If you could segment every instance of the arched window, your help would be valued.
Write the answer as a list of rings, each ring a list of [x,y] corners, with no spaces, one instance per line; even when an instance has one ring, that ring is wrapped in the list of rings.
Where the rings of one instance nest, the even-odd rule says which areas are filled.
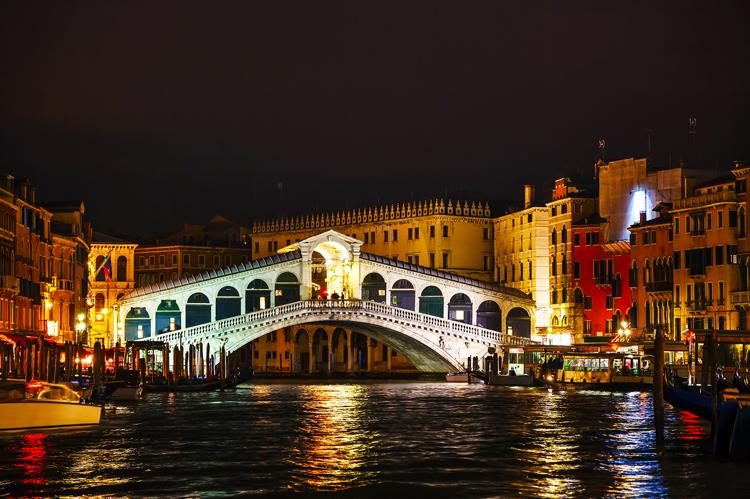
[[[553,276],[556,276],[557,274],[557,263],[556,256],[553,256],[552,261],[551,268],[551,272]]]
[[[119,256],[117,259],[116,274],[116,280],[120,282],[127,281],[127,257],[123,256]]]
[[[552,244],[555,245],[557,244],[557,237],[556,228],[553,228],[551,239]]]
[[[567,242],[567,230],[565,226],[564,225],[562,229],[561,240],[562,244],[566,244]]]
[[[582,292],[581,288],[576,288],[574,291],[574,303],[577,304],[583,304],[584,298],[583,292]]]
[[[104,294],[100,293],[97,293],[95,297],[95,308],[97,313],[101,312],[105,307],[105,298]]]
[[[533,278],[532,271],[532,262],[530,259],[528,262],[528,278],[531,279]]]
[[[522,262],[519,263],[519,268],[520,280],[523,280],[524,271],[524,267]]]

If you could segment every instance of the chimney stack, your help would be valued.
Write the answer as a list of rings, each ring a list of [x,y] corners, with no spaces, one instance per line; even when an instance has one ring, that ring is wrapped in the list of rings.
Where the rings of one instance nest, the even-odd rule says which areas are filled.
[[[530,208],[533,204],[534,190],[534,186],[530,184],[526,184],[524,187],[524,209]]]
[[[641,211],[640,214],[640,223],[642,224],[646,222],[647,221],[646,217],[646,213],[645,211]]]

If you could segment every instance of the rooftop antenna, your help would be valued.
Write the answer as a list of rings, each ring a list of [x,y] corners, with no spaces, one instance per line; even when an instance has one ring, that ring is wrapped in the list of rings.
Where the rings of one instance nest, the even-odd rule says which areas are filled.
[[[606,147],[606,139],[602,138],[598,138],[597,143],[598,157],[594,167],[594,180],[598,179],[597,178],[598,168],[598,164],[600,161],[603,162],[605,161]]]

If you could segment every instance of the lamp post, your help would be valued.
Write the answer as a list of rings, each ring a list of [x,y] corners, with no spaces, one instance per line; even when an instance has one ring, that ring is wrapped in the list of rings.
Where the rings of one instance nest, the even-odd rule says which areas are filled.
[[[630,325],[627,321],[623,321],[620,323],[620,327],[617,331],[619,337],[624,338],[626,342],[629,342],[632,334],[632,330],[630,329]]]
[[[86,315],[80,312],[77,316],[77,320],[75,325],[75,329],[77,333],[77,343],[82,343],[82,337],[83,333],[86,329],[86,325],[85,321]]]

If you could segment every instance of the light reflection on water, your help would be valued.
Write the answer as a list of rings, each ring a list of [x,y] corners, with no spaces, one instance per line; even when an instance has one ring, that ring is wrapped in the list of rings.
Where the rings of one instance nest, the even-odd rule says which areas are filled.
[[[437,383],[293,384],[251,384],[236,390],[209,393],[149,394],[144,402],[107,406],[100,428],[0,434],[0,494],[29,495],[191,495],[284,492],[347,492],[358,495],[414,495],[559,497],[564,496],[692,496],[702,492],[725,493],[750,487],[750,472],[732,473],[732,480],[716,479],[726,474],[727,465],[706,455],[707,425],[686,413],[667,410],[666,448],[657,451],[651,420],[651,396],[645,393],[565,392]]]

